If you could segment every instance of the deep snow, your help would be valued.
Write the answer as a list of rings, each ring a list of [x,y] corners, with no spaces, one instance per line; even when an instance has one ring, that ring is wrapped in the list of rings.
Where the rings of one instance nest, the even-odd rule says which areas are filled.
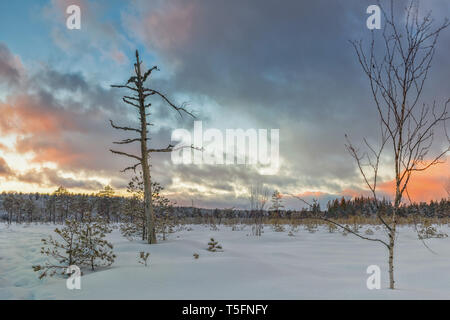
[[[170,235],[169,240],[150,246],[139,241],[132,242],[121,236],[117,229],[108,238],[113,243],[117,259],[111,268],[82,275],[82,290],[67,290],[65,278],[38,279],[38,274],[32,271],[31,265],[42,263],[46,258],[40,255],[41,238],[51,234],[55,227],[51,225],[11,225],[0,224],[0,299],[450,299],[450,238],[427,240],[427,244],[436,254],[432,253],[418,240],[412,227],[400,227],[395,265],[397,290],[388,290],[387,259],[386,249],[378,243],[362,240],[352,235],[344,236],[340,233],[329,233],[324,227],[315,233],[310,233],[301,226],[294,236],[288,236],[289,227],[285,232],[274,232],[270,226],[265,226],[263,235],[259,238],[249,236],[250,226],[241,231],[232,231],[230,226],[219,226],[219,231],[212,231],[209,226],[192,225],[192,231],[183,230]],[[373,264],[380,265],[382,289],[369,291],[366,286],[366,268]],[[213,237],[224,247],[224,252],[211,253],[206,250],[209,237]],[[150,251],[150,267],[145,267],[136,261],[140,251]],[[445,226],[438,229],[450,234],[450,228]],[[195,252],[200,254],[199,260],[192,257]]]

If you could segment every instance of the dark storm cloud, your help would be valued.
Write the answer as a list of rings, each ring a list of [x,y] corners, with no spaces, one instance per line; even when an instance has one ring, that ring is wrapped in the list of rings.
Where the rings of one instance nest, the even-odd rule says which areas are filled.
[[[14,56],[6,45],[0,42],[0,83],[5,82],[10,85],[16,85],[19,83],[21,76],[21,65],[18,59]]]
[[[39,170],[32,170],[25,172],[27,173],[17,175],[16,177],[18,181],[35,184],[46,187],[63,186],[66,188],[77,188],[87,190],[95,191],[100,189],[104,186],[101,183],[95,180],[81,180],[70,178],[63,177],[59,174],[57,170],[47,168],[43,168]]]
[[[334,189],[337,193],[342,188],[334,181],[339,180],[346,184],[360,181],[352,159],[346,152],[344,134],[348,133],[358,143],[364,136],[374,140],[378,132],[377,115],[370,94],[368,81],[364,76],[349,40],[363,39],[367,45],[370,34],[366,27],[366,9],[373,1],[182,1],[158,2],[137,1],[138,14],[124,16],[124,22],[134,35],[173,70],[173,78],[156,83],[179,90],[188,95],[208,96],[220,106],[215,112],[225,115],[237,115],[262,128],[280,128],[280,154],[285,160],[287,173],[283,178],[295,176],[301,186],[317,189],[324,187]],[[428,97],[445,97],[449,93],[448,81],[444,81],[450,72],[446,54],[450,41],[450,33],[447,29],[440,39],[434,64],[439,69],[430,74]],[[439,23],[448,8],[448,3],[441,1],[431,3],[419,2],[423,10],[434,9],[434,15]],[[399,22],[403,13],[401,9],[407,5],[409,1],[395,1]],[[204,169],[204,175],[221,176],[222,168]],[[228,181],[236,179],[229,175]]]

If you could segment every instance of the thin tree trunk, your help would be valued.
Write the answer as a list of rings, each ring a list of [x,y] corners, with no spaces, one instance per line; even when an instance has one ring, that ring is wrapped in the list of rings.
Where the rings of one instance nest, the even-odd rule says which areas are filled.
[[[139,105],[141,128],[141,166],[143,171],[144,189],[144,198],[145,206],[144,211],[146,219],[147,229],[147,239],[149,244],[153,244],[156,243],[156,239],[154,227],[154,216],[152,200],[151,179],[149,162],[148,159],[149,157],[147,145],[147,124],[143,86],[139,55],[137,50],[136,53],[136,65],[137,83],[139,98]]]
[[[389,243],[389,275],[390,289],[394,289],[395,288],[394,273],[394,250],[395,240],[394,242],[395,236],[395,232],[391,232],[389,235],[390,240]]]

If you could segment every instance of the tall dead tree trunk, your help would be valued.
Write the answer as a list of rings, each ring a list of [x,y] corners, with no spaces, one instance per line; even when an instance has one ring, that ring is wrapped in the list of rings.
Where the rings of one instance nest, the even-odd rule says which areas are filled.
[[[157,243],[155,231],[155,220],[152,199],[150,163],[150,153],[155,152],[170,152],[174,151],[174,147],[169,144],[168,148],[160,149],[148,149],[149,134],[148,127],[150,124],[146,118],[150,115],[147,112],[152,103],[147,103],[147,98],[154,95],[158,96],[181,115],[183,112],[193,117],[194,116],[183,107],[179,107],[174,104],[163,94],[153,89],[146,88],[144,84],[153,71],[159,69],[155,66],[143,73],[141,69],[142,62],[140,60],[138,51],[136,49],[136,62],[134,66],[135,75],[130,77],[126,84],[122,85],[111,85],[115,88],[125,88],[133,93],[129,96],[123,96],[122,100],[138,110],[140,124],[139,128],[125,127],[117,126],[110,120],[111,126],[116,129],[135,132],[139,134],[138,138],[127,139],[113,143],[118,144],[129,144],[135,142],[140,142],[140,156],[136,155],[114,150],[109,150],[113,153],[129,157],[137,160],[137,163],[129,167],[125,168],[122,172],[129,170],[136,170],[137,166],[141,166],[143,174],[144,190],[144,200],[147,235],[147,240],[149,244]]]

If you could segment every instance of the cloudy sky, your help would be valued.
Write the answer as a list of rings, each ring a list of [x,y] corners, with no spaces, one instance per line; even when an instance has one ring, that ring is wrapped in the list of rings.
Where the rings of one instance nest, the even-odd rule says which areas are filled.
[[[95,192],[108,184],[123,193],[131,175],[119,172],[130,164],[130,160],[110,153],[112,142],[130,137],[109,127],[109,119],[124,125],[135,125],[134,109],[120,101],[124,92],[109,86],[126,81],[131,76],[134,50],[139,49],[146,68],[157,64],[160,71],[153,74],[148,86],[166,93],[176,104],[186,102],[205,128],[232,129],[280,129],[280,167],[277,175],[261,175],[257,168],[247,165],[174,165],[167,153],[152,156],[152,177],[166,187],[166,194],[178,203],[206,207],[248,207],[248,186],[262,182],[272,190],[277,189],[286,196],[287,207],[302,207],[286,195],[295,193],[308,199],[319,198],[323,203],[335,197],[357,195],[365,192],[363,182],[352,159],[345,149],[345,133],[358,145],[364,137],[376,142],[378,131],[377,115],[368,84],[348,40],[369,40],[370,33],[366,26],[366,8],[375,1],[342,0],[338,1],[244,0],[214,1],[199,0],[143,1],[19,0],[0,4],[0,191],[49,192],[62,185],[75,192]],[[443,103],[450,95],[448,52],[450,48],[450,28],[440,36],[431,72],[424,91],[423,102]],[[166,147],[175,128],[193,129],[193,119],[179,116],[155,98],[152,105],[151,147]],[[450,177],[450,165],[448,161],[414,177],[409,191],[414,201],[426,201],[446,196],[444,184]],[[450,14],[450,3],[445,0],[419,2],[422,11],[431,10],[438,23]],[[381,191],[390,196],[392,188],[392,171],[389,166],[390,154],[383,155]],[[71,3],[81,7],[81,30],[68,30],[66,9]],[[437,134],[433,152],[448,147],[448,141]],[[402,19],[401,9],[407,2],[398,1],[398,17]],[[139,151],[136,145],[123,149],[132,152]]]

